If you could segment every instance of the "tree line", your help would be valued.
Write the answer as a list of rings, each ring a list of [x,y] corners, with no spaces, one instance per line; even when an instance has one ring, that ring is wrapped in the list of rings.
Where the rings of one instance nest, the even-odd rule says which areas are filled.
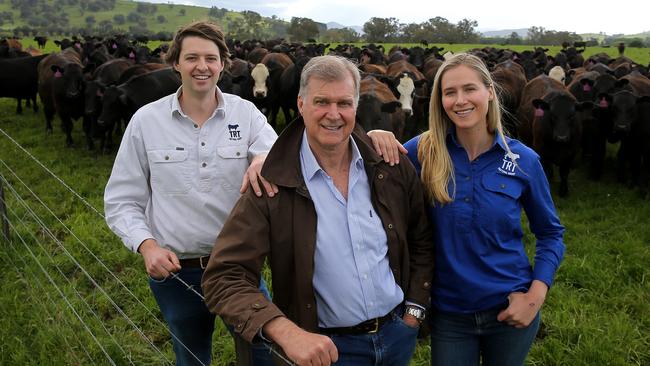
[[[225,8],[214,6],[206,10],[206,16],[220,23],[230,38],[241,39],[267,39],[288,38],[292,41],[350,42],[399,43],[478,43],[512,45],[559,45],[583,40],[581,36],[573,32],[549,30],[539,26],[529,27],[526,38],[515,32],[505,37],[486,37],[476,30],[478,21],[465,18],[455,23],[439,16],[420,23],[402,23],[395,17],[384,18],[373,17],[363,24],[363,34],[351,28],[327,29],[326,25],[304,17],[294,17],[288,22],[275,16],[265,17],[253,11],[234,12]],[[12,11],[0,11],[0,27],[9,25],[20,19],[25,25],[13,27],[13,36],[106,34],[125,33],[148,35],[151,39],[170,40],[173,30],[156,32],[150,30],[150,23],[165,24],[169,21],[166,16],[158,13],[159,6],[178,8],[177,16],[186,16],[185,6],[168,4],[136,3],[135,9],[127,14],[114,14],[111,19],[97,20],[96,13],[114,11],[117,0],[0,0],[0,3],[10,3]],[[605,38],[602,42],[592,39],[588,45],[615,44],[624,40],[632,47],[650,46],[650,39],[623,39],[615,36]],[[77,7],[84,21],[82,25],[71,26],[70,15],[63,10],[65,5]]]

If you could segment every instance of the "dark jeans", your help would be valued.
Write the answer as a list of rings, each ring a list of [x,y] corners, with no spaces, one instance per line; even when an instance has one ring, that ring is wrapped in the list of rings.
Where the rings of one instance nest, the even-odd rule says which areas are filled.
[[[497,315],[506,306],[502,306],[494,309],[470,314],[449,313],[433,310],[430,321],[431,327],[431,366],[479,366],[482,357],[482,366],[519,366],[523,365],[538,330],[540,321],[539,312],[532,323],[526,328],[516,328],[502,322],[497,321]]]
[[[418,329],[406,325],[397,313],[393,312],[391,320],[384,324],[377,333],[356,335],[331,335],[330,337],[337,348],[339,356],[339,360],[334,364],[340,366],[407,366],[413,354],[415,348]]]
[[[204,302],[196,293],[187,289],[185,285],[176,279],[170,277],[162,280],[149,279],[149,284],[153,294],[160,308],[162,314],[169,327],[173,342],[173,347],[176,357],[176,365],[180,366],[195,365],[210,365],[211,359],[212,334],[214,329],[215,315],[209,312]],[[181,279],[202,295],[201,282],[202,270],[198,268],[181,269],[178,275]],[[273,365],[270,354],[263,345],[252,346],[252,354],[253,364],[257,366]],[[270,298],[266,284],[262,279],[260,289]]]

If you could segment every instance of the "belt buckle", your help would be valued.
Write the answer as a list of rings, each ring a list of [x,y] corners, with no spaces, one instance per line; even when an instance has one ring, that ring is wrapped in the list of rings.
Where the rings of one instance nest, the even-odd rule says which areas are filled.
[[[375,318],[373,319],[374,323],[374,329],[371,330],[367,333],[369,334],[373,334],[378,332],[379,328],[379,318]]]
[[[207,257],[208,256],[201,256],[203,257],[199,257],[199,264],[201,269],[205,269],[207,265],[207,260],[204,266],[203,259]]]

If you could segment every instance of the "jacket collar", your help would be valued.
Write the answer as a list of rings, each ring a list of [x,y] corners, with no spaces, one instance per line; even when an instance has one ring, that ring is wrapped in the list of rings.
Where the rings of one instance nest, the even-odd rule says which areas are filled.
[[[304,180],[300,169],[300,149],[303,133],[305,129],[304,123],[301,116],[288,125],[280,135],[271,149],[266,159],[261,173],[267,180],[280,186],[291,187],[297,187],[304,184]],[[352,132],[352,136],[363,159],[365,164],[372,166],[384,161],[374,150],[370,139],[360,125],[356,124]]]

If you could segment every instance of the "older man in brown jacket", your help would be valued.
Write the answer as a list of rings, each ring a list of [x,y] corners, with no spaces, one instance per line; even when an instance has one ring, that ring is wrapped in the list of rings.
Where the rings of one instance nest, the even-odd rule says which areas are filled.
[[[303,119],[290,124],[276,142],[266,160],[262,175],[279,186],[279,191],[275,198],[258,197],[248,192],[241,197],[219,235],[202,282],[208,308],[219,315],[247,341],[264,338],[277,344],[290,360],[300,365],[329,365],[333,363],[348,365],[407,365],[413,353],[419,324],[424,318],[424,309],[428,307],[433,269],[433,251],[430,225],[425,212],[424,197],[417,174],[406,158],[394,166],[387,164],[376,154],[368,137],[355,122],[360,80],[356,67],[345,59],[331,56],[313,58],[303,69],[298,106]],[[272,274],[273,302],[268,301],[257,288],[266,257],[269,261]]]

